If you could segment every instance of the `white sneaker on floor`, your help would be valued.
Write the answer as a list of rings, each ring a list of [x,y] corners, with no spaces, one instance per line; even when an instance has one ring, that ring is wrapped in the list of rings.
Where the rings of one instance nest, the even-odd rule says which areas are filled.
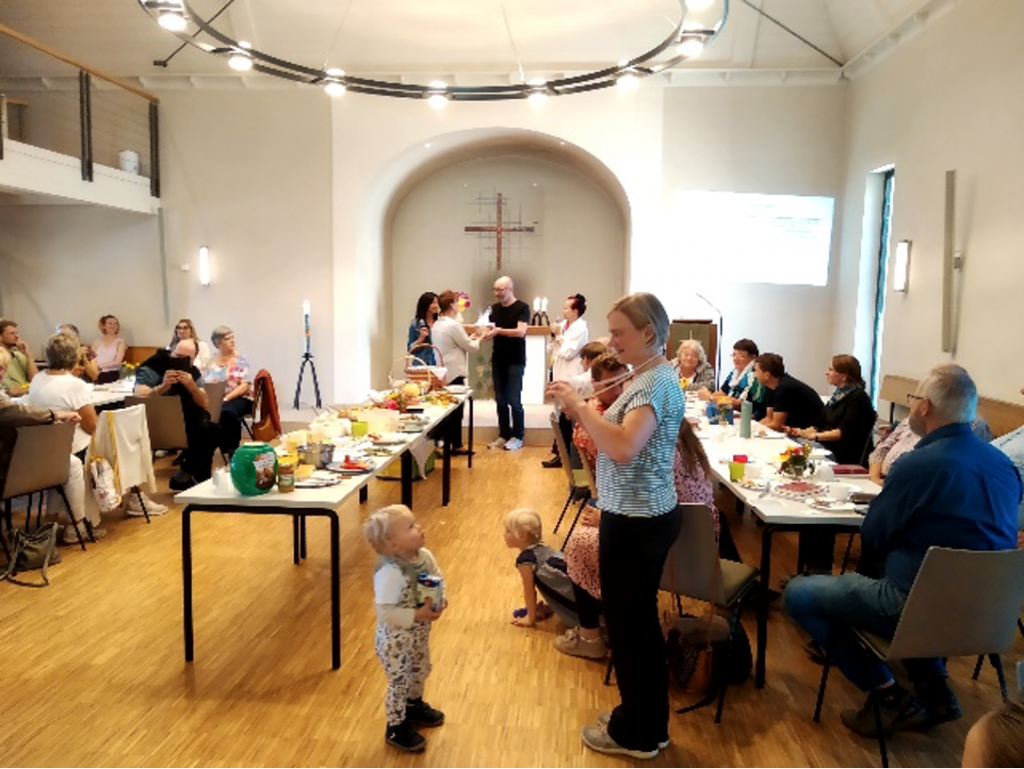
[[[162,515],[168,512],[168,508],[156,502],[143,493],[129,492],[126,496],[125,511],[126,515],[134,517],[141,517],[145,515],[142,508],[143,503],[147,513],[152,516]],[[142,498],[142,504],[140,504],[140,494]]]
[[[524,445],[522,440],[517,438],[513,438],[504,443],[504,449],[508,451],[515,451],[521,449]]]
[[[493,441],[487,444],[487,449],[500,449],[506,447],[506,442],[504,438],[498,437]]]

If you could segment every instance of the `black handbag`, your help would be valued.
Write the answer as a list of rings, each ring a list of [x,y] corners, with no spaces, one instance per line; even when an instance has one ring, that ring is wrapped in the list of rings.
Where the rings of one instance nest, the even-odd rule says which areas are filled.
[[[21,586],[34,587],[43,587],[49,585],[47,570],[49,565],[61,561],[56,551],[56,540],[59,527],[56,523],[51,522],[41,526],[35,533],[27,534],[20,530],[15,530],[13,538],[13,552],[6,571],[0,578]],[[42,583],[25,582],[16,578],[17,573],[41,569]]]

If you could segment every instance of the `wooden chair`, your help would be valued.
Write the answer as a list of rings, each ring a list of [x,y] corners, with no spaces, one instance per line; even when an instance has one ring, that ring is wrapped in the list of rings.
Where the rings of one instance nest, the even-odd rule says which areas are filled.
[[[998,673],[1004,700],[1007,696],[1005,679],[999,655],[1012,647],[1016,629],[1015,622],[1024,606],[1024,549],[1000,551],[971,551],[932,547],[927,552],[908,597],[892,640],[852,627],[854,635],[863,650],[884,662],[905,659],[989,655]],[[831,649],[825,649],[825,659],[813,721],[819,722],[832,660]],[[881,726],[882,718],[880,698],[872,697],[882,765],[888,767],[887,748]]]
[[[728,669],[744,602],[755,594],[754,589],[757,584],[758,570],[745,564],[720,558],[711,512],[706,505],[684,504],[682,508],[682,524],[679,534],[668,555],[662,574],[661,589],[677,595],[677,605],[681,608],[678,598],[682,596],[713,604],[719,610],[731,613],[725,662],[722,669]],[[728,680],[722,680],[717,692],[711,689],[700,702],[677,710],[677,715],[704,707],[718,699],[715,723],[721,723]]]
[[[571,455],[566,445],[559,426],[557,413],[551,412],[550,421],[555,437],[556,448],[569,484],[569,492],[563,508],[554,528],[553,533],[557,532],[568,509],[573,500],[580,499],[581,501],[569,533],[571,533],[586,502],[592,492],[596,492],[596,485],[590,475],[589,467],[583,461],[584,469],[573,469],[571,463]]]
[[[188,445],[184,418],[180,398],[176,396],[133,396],[126,397],[125,406],[144,405],[152,450],[186,450]]]
[[[12,515],[12,500],[17,497],[54,490],[60,495],[76,533],[81,548],[85,550],[84,538],[72,511],[63,487],[69,477],[69,466],[75,425],[69,422],[46,425],[29,426],[17,428],[17,436],[7,474],[2,485],[2,499],[4,503],[4,515],[9,533],[13,530]],[[91,528],[86,520],[86,529],[93,541]],[[26,515],[30,518],[30,508]]]

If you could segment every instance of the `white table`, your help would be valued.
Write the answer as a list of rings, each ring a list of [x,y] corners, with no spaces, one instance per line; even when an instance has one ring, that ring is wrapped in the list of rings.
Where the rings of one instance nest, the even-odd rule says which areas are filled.
[[[339,669],[341,664],[340,625],[340,564],[338,511],[353,494],[360,493],[360,501],[365,501],[365,489],[370,480],[397,459],[402,462],[402,499],[404,504],[412,505],[412,458],[409,450],[427,440],[427,432],[444,422],[463,401],[470,400],[472,416],[472,395],[460,396],[460,402],[445,408],[429,406],[424,412],[431,420],[420,434],[409,434],[407,442],[394,447],[393,455],[373,458],[375,467],[371,472],[343,478],[337,485],[313,489],[296,488],[293,492],[281,493],[275,488],[263,495],[245,496],[232,489],[223,493],[218,492],[210,479],[176,495],[174,501],[182,506],[183,618],[186,662],[194,660],[194,631],[193,624],[191,516],[195,512],[278,515],[287,515],[293,518],[293,561],[297,566],[306,556],[306,517],[327,517],[330,522],[331,553],[332,669]],[[446,440],[443,458],[443,480],[442,503],[447,506],[450,495],[450,449]]]
[[[109,386],[102,385],[100,386],[90,386],[90,404],[96,407],[100,407],[123,402],[128,395],[132,394],[131,389],[116,388]],[[14,403],[27,404],[27,396],[23,395],[11,399]]]
[[[748,439],[738,438],[738,423],[732,427],[711,426],[698,431],[713,473],[721,486],[726,487],[763,522],[759,597],[757,617],[758,644],[755,672],[755,686],[763,689],[766,675],[767,619],[771,600],[770,577],[772,537],[776,531],[799,531],[812,527],[852,530],[858,530],[863,520],[863,514],[850,511],[820,511],[799,500],[783,499],[771,493],[747,489],[730,480],[727,460],[736,455],[745,455],[761,466],[762,478],[782,482],[775,472],[779,454],[793,442],[789,440],[753,437]],[[860,490],[876,493],[882,488],[865,476],[839,476],[836,481],[854,486]]]

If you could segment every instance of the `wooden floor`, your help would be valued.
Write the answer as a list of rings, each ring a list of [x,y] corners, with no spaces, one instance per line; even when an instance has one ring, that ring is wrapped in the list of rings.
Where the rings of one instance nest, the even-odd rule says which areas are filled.
[[[208,514],[193,516],[196,656],[193,664],[183,662],[180,516],[177,509],[151,523],[112,516],[109,536],[85,552],[63,547],[64,562],[51,570],[52,586],[37,591],[0,582],[0,762],[6,765],[341,766],[616,766],[631,763],[589,752],[580,743],[580,727],[616,703],[616,689],[602,686],[604,664],[565,657],[554,650],[555,619],[532,631],[510,626],[510,611],[522,601],[513,555],[504,545],[501,519],[511,506],[536,506],[550,529],[565,497],[564,473],[540,468],[544,449],[492,453],[481,448],[472,471],[461,457],[453,470],[454,503],[441,508],[439,472],[415,486],[417,514],[447,578],[452,604],[432,635],[434,669],[426,698],[448,715],[445,726],[428,732],[427,753],[410,757],[385,746],[382,699],[386,682],[373,652],[372,552],[361,541],[360,525],[368,510],[398,500],[398,483],[375,481],[366,506],[352,502],[343,509],[341,526],[343,659],[341,671],[330,670],[328,527],[324,519],[309,522],[310,557],[301,567],[291,564],[291,524],[287,518]],[[657,766],[877,766],[875,743],[850,734],[839,722],[839,710],[860,704],[860,698],[840,676],[833,675],[821,725],[810,720],[820,670],[800,651],[804,638],[778,609],[772,613],[767,688],[758,692],[751,681],[730,691],[723,724],[715,727],[711,709],[671,718],[671,747],[650,764]],[[979,683],[969,681],[971,661],[960,660],[950,668],[967,717],[924,734],[900,735],[890,743],[893,766],[958,766],[967,727],[1000,701],[993,671],[988,668]],[[729,518],[745,560],[756,564],[760,538],[755,522],[732,514]],[[793,571],[795,545],[788,535],[777,539],[775,575]],[[1007,661],[1008,673],[1021,656],[1020,644]],[[160,467],[160,482],[165,489],[170,469]],[[752,617],[744,620],[754,638]]]

